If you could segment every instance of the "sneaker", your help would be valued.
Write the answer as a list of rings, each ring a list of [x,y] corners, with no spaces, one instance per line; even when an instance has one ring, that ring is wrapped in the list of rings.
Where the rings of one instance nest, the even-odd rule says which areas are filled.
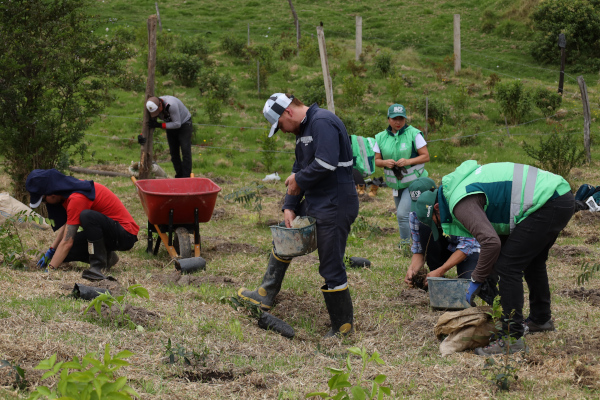
[[[524,328],[524,334],[540,332],[553,331],[555,330],[554,324],[552,318],[546,322],[542,324],[537,324],[528,317],[528,318],[524,320],[523,324]]]
[[[488,356],[502,354],[511,354],[523,351],[528,352],[528,348],[525,343],[522,337],[512,343],[508,346],[505,339],[498,339],[494,341],[490,342],[489,346],[481,347],[474,349],[475,354],[482,356]]]

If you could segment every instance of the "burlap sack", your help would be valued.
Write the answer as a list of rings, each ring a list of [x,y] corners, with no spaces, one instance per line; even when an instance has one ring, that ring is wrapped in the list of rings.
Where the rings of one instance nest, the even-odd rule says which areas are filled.
[[[32,209],[17,200],[5,192],[0,194],[0,224],[3,224],[7,218],[9,218],[15,215],[21,211],[25,211],[29,215],[34,215],[40,218],[42,218],[40,215],[32,211]],[[34,222],[28,223],[29,226],[33,226],[37,228],[44,229],[49,229],[50,225],[44,220],[40,225]]]
[[[447,336],[440,345],[440,353],[444,356],[457,352],[484,346],[488,345],[491,333],[495,331],[491,318],[487,313],[491,311],[490,306],[481,306],[479,307],[474,307],[459,311],[451,312],[447,312],[440,316],[435,327],[435,333],[439,340],[445,335]]]

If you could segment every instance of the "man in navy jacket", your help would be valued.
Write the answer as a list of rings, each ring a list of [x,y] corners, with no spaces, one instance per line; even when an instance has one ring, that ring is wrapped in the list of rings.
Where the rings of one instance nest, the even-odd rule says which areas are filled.
[[[359,203],[352,173],[353,159],[350,138],[342,121],[333,113],[314,104],[309,107],[289,94],[277,93],[268,98],[262,113],[272,125],[269,136],[273,136],[278,129],[296,135],[295,159],[291,174],[286,180],[287,192],[283,208],[285,223],[289,228],[296,215],[306,215],[316,218],[317,244],[320,264],[319,273],[325,280],[325,285],[321,287],[331,321],[331,328],[326,337],[338,334],[346,335],[353,330],[353,309],[344,262],[345,247],[350,228],[358,213]],[[254,302],[264,308],[270,308],[277,293],[291,259],[279,256],[273,251],[263,283],[256,291],[241,290],[237,293],[243,298]]]

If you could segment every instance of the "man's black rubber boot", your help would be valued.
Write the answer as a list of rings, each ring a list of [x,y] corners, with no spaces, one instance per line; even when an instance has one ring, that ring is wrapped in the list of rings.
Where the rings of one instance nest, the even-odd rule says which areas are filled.
[[[328,289],[327,284],[320,288],[323,294],[328,312],[330,316],[331,324],[331,330],[323,338],[328,338],[337,335],[346,336],[354,331],[353,320],[353,306],[348,286],[343,289],[336,290],[334,289]]]
[[[240,299],[250,302],[259,306],[266,311],[270,310],[276,296],[280,291],[283,279],[291,261],[291,259],[282,258],[274,254],[274,249],[273,249],[268,262],[267,270],[264,276],[261,284],[255,291],[251,291],[243,287],[238,290],[237,294]]]
[[[93,250],[89,255],[90,264],[90,268],[82,273],[82,278],[92,281],[94,281],[106,279],[106,276],[102,272],[102,270],[106,270],[108,267],[108,256],[106,248],[104,244],[104,240],[102,239],[92,242],[88,242]]]

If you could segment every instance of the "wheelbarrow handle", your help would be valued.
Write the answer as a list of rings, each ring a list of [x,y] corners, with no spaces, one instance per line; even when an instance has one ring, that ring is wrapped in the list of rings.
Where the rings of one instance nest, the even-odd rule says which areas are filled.
[[[135,184],[137,180],[135,177],[135,176],[132,175],[131,177],[131,181]]]

